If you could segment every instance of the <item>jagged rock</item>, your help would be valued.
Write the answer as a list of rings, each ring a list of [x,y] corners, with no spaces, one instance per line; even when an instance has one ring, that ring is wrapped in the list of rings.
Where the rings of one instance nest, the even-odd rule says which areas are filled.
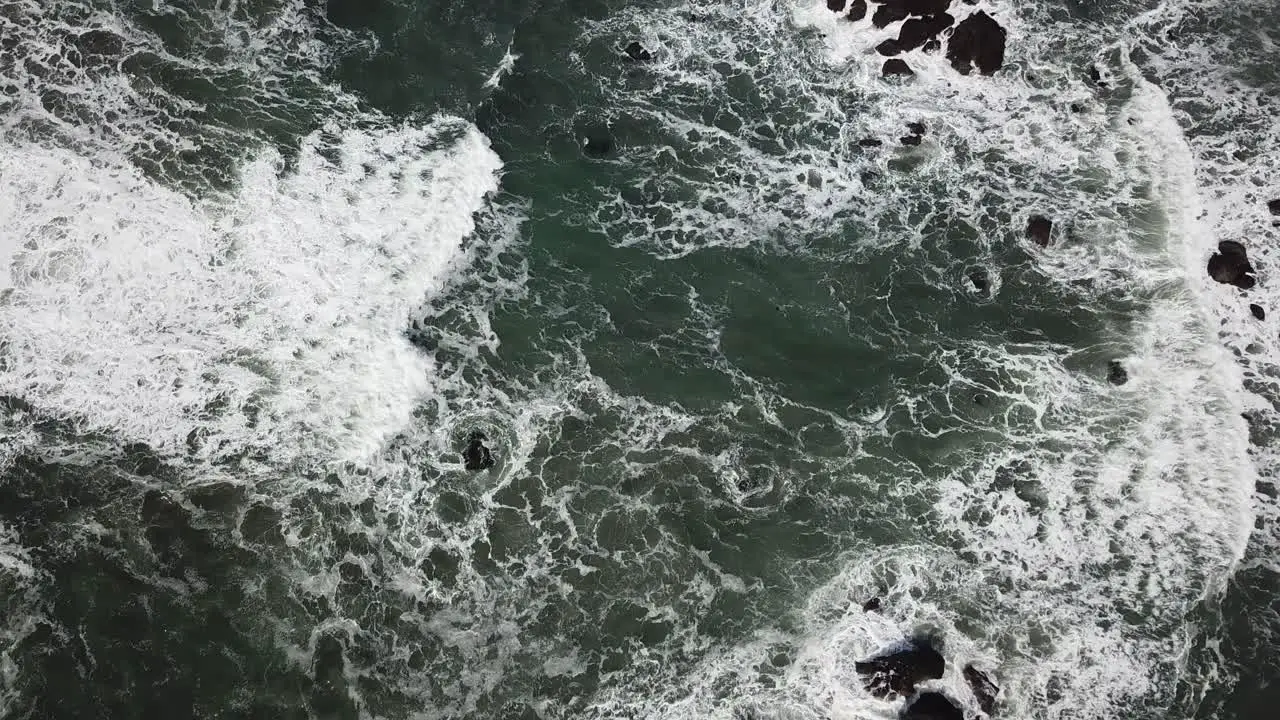
[[[496,463],[491,451],[484,443],[487,438],[483,432],[473,431],[469,437],[468,443],[463,453],[466,470],[474,472],[492,468]]]
[[[1107,378],[1110,383],[1118,386],[1127,383],[1129,378],[1128,373],[1120,360],[1111,360],[1108,364],[1108,373]]]
[[[926,17],[908,19],[901,27],[897,40],[897,44],[902,52],[909,51],[923,46],[933,40],[947,28],[951,27],[955,21],[954,17],[944,12]]]
[[[1026,236],[1038,245],[1042,247],[1048,246],[1051,240],[1052,223],[1049,219],[1039,215],[1034,215],[1029,219],[1026,231]]]
[[[877,45],[875,49],[878,54],[885,56],[894,56],[901,53],[903,49],[895,39],[886,39]]]
[[[876,656],[868,660],[855,662],[855,669],[863,677],[868,691],[880,698],[892,694],[908,696],[914,691],[916,683],[927,680],[941,678],[945,669],[945,660],[941,654],[923,641],[910,641],[901,647]]]
[[[967,664],[963,670],[963,675],[970,686],[981,710],[988,715],[992,714],[1000,688],[993,682],[989,676],[976,668],[971,664]]]
[[[859,21],[866,17],[868,10],[868,5],[866,0],[853,0],[849,7],[847,19],[851,21]]]
[[[842,12],[845,8],[846,0],[827,0],[827,6],[830,11],[835,12]]]
[[[938,692],[928,691],[920,694],[913,698],[902,710],[899,715],[900,720],[964,720],[964,713],[944,694]]]
[[[959,73],[968,74],[975,65],[983,75],[989,75],[1000,69],[1003,63],[1006,39],[1006,30],[982,10],[963,19],[955,28],[947,44],[947,59]]]
[[[887,59],[882,67],[882,77],[897,76],[914,76],[915,73],[905,61],[899,58]]]
[[[643,62],[651,60],[652,56],[651,52],[645,48],[642,44],[637,41],[633,41],[624,48],[625,54],[632,60]]]
[[[1260,305],[1254,304],[1250,304],[1249,307],[1251,314],[1258,320],[1265,320],[1265,310]]]
[[[865,602],[861,608],[866,612],[880,611],[882,605],[882,600],[878,597],[873,597]]]
[[[1249,262],[1245,248],[1241,243],[1227,240],[1219,243],[1218,250],[1208,261],[1207,270],[1210,276],[1219,283],[1230,284],[1246,290],[1252,288],[1257,283],[1254,274],[1254,269]]]

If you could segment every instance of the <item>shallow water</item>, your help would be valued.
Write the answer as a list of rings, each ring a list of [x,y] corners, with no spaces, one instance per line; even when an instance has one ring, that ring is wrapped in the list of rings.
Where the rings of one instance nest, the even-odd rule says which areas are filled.
[[[1005,67],[993,76],[958,76],[941,57],[912,51],[913,81],[882,81],[873,47],[892,33],[842,19],[821,2],[678,3],[512,2],[481,10],[408,0],[119,3],[114,0],[0,1],[0,133],[0,556],[0,715],[17,717],[620,718],[881,718],[899,708],[864,691],[852,664],[908,636],[930,635],[949,666],[934,686],[977,713],[960,668],[974,662],[1002,686],[998,715],[1021,718],[1236,718],[1260,713],[1275,677],[1274,446],[1277,336],[1247,305],[1270,310],[1268,199],[1280,195],[1275,147],[1274,9],[1267,3],[977,4],[1009,30]],[[1221,239],[1244,241],[1261,280],[1250,292],[1211,282],[1203,266]],[[480,474],[464,471],[461,450],[475,429],[489,437],[499,464]],[[1032,214],[1055,220],[1048,248],[1024,237]],[[637,39],[653,56],[630,62],[620,50]],[[923,142],[907,147],[908,123],[924,124]],[[1119,361],[1129,381],[1107,381]]]

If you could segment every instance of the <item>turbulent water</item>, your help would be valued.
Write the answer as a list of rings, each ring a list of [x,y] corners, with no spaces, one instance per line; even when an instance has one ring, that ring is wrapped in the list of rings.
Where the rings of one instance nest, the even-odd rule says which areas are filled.
[[[1280,194],[1280,7],[1272,0],[978,0],[951,13],[987,12],[1009,31],[1003,69],[960,76],[941,53],[908,52],[913,79],[884,79],[875,46],[893,33],[829,10],[826,0],[515,0],[480,6],[417,0],[0,0],[0,718],[618,718],[828,720],[893,718],[903,703],[868,693],[853,664],[909,637],[929,637],[948,659],[943,678],[927,682],[977,718],[980,706],[960,669],[973,663],[1002,687],[994,715],[1007,718],[1239,718],[1267,716],[1280,698],[1280,569],[1275,477],[1280,468],[1280,336],[1275,329],[1280,289],[1270,272],[1280,227],[1266,205]],[[1260,281],[1248,291],[1212,281],[1205,264],[1222,239],[1245,244]],[[468,472],[461,452],[475,430],[487,435],[497,466]],[[1026,238],[1033,215],[1054,220],[1047,247]],[[623,52],[634,41],[652,54],[640,62]]]

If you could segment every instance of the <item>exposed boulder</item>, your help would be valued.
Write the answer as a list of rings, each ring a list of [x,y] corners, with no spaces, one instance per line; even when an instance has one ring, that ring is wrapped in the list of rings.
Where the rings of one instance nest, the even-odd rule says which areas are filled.
[[[964,713],[944,694],[937,692],[929,691],[918,695],[905,705],[899,715],[900,720],[964,720]]]
[[[1112,360],[1108,362],[1108,370],[1107,379],[1111,384],[1119,386],[1128,382],[1129,376],[1122,362],[1118,360]]]
[[[924,642],[916,640],[867,660],[855,662],[855,670],[864,677],[864,682],[869,692],[879,697],[886,697],[891,694],[907,696],[913,693],[917,683],[927,680],[941,678],[945,669],[945,660],[939,652]]]
[[[827,0],[827,6],[830,11],[835,12],[842,12],[845,8],[846,4],[846,0]]]
[[[624,49],[624,53],[632,60],[642,62],[652,60],[652,53],[637,41],[631,41]]]
[[[1275,216],[1280,216],[1280,198],[1274,199],[1268,202],[1267,206],[1270,213]]]
[[[899,44],[897,40],[891,38],[883,41],[877,45],[875,49],[878,54],[885,56],[895,56],[901,53],[903,49]]]
[[[914,76],[915,73],[905,61],[899,58],[891,58],[886,60],[882,68],[882,77],[899,76]]]
[[[477,430],[470,434],[467,445],[463,453],[465,466],[468,471],[476,472],[492,468],[496,463],[491,451],[485,444],[487,438],[483,432]]]
[[[1044,247],[1048,246],[1051,240],[1052,223],[1049,219],[1039,215],[1034,215],[1030,217],[1026,230],[1026,237],[1038,245]]]
[[[882,29],[893,23],[904,20],[908,17],[908,13],[902,3],[893,2],[879,5],[872,17],[872,23],[874,27]]]
[[[1006,30],[982,10],[963,19],[956,27],[948,41],[946,57],[955,69],[962,74],[968,74],[975,65],[983,75],[989,75],[1000,69],[1003,63],[1006,39]]]
[[[1210,276],[1219,283],[1230,284],[1243,289],[1250,289],[1256,284],[1255,271],[1249,262],[1245,248],[1241,243],[1227,240],[1219,243],[1217,252],[1211,256],[1206,267]]]
[[[933,40],[946,29],[952,26],[955,21],[954,17],[944,12],[922,18],[915,18],[909,19],[902,25],[896,42],[901,51],[909,51],[923,46]]]
[[[854,0],[850,3],[848,12],[846,18],[851,21],[859,21],[866,17],[868,10],[868,5],[866,0]]]
[[[1254,304],[1250,304],[1249,307],[1251,314],[1258,320],[1265,320],[1265,310],[1260,305]]]
[[[963,675],[970,686],[981,710],[988,715],[992,714],[1000,688],[991,680],[990,676],[976,668],[971,664],[967,664],[963,670]]]

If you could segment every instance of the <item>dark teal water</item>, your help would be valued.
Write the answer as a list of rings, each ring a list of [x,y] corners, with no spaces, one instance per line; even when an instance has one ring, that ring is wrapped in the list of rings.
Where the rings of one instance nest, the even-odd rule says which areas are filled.
[[[1249,244],[1264,282],[1244,300],[1202,278],[1214,238],[1270,238],[1264,200],[1275,185],[1272,50],[1251,29],[1276,26],[1275,9],[1249,2],[1197,13],[1173,3],[988,8],[1010,28],[1009,63],[993,78],[959,78],[921,58],[922,77],[908,84],[880,81],[865,25],[833,24],[824,4],[512,2],[481,8],[414,2],[0,2],[4,212],[14,221],[0,239],[0,442],[0,715],[17,717],[616,718],[871,718],[898,711],[863,691],[852,663],[906,636],[935,636],[951,665],[936,687],[978,712],[958,669],[973,661],[1003,685],[999,715],[1023,718],[1236,718],[1264,712],[1276,673],[1271,461],[1274,334],[1245,308],[1268,298],[1266,246]],[[475,429],[485,431],[500,462],[484,474],[464,471],[460,450]],[[1054,243],[1042,250],[1023,235],[1031,212],[1055,218]],[[651,63],[629,62],[620,49],[637,38],[655,53]],[[909,121],[927,126],[920,148],[900,145]],[[1126,385],[1107,382],[1113,361],[1126,367]]]

